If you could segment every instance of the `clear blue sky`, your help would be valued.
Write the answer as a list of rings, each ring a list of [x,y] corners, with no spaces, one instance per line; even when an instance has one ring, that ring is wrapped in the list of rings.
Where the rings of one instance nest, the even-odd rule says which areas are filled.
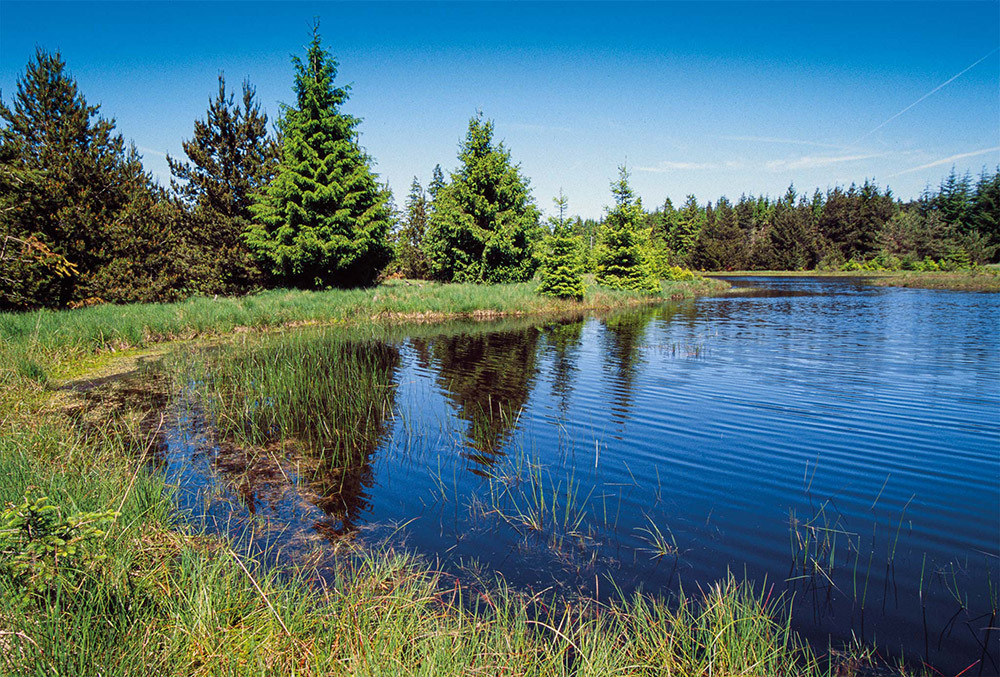
[[[939,182],[953,167],[974,173],[1000,163],[1000,14],[999,2],[540,3],[434,4],[412,3],[22,3],[0,2],[0,91],[7,104],[36,45],[62,54],[87,99],[117,121],[119,131],[138,146],[148,169],[165,184],[169,177],[164,154],[182,156],[181,141],[192,136],[194,119],[204,116],[221,70],[233,87],[248,76],[272,121],[281,102],[293,102],[291,54],[303,54],[313,17],[320,17],[324,42],[340,63],[338,82],[353,85],[345,111],[362,118],[361,141],[402,206],[413,175],[426,185],[435,163],[450,171],[470,117],[481,108],[530,180],[538,206],[551,212],[551,199],[562,187],[574,213],[597,217],[610,201],[609,184],[623,161],[631,168],[634,187],[648,208],[693,192],[701,202],[744,193],[779,195],[793,182],[800,192],[874,178],[904,200]]]

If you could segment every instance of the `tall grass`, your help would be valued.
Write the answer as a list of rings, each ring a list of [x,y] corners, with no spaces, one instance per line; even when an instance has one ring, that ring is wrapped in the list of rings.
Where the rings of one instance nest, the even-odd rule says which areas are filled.
[[[197,395],[215,420],[217,430],[242,446],[260,446],[270,442],[299,443],[334,466],[359,466],[378,443],[393,412],[395,388],[394,372],[400,361],[396,346],[373,339],[347,339],[337,330],[323,329],[316,331],[244,337],[241,341],[194,353],[193,357],[172,358],[170,371]]]
[[[263,328],[294,324],[321,323],[358,323],[363,321],[438,320],[447,318],[569,312],[590,309],[606,309],[723,291],[729,286],[719,281],[664,282],[661,297],[651,297],[593,286],[582,302],[555,299],[535,294],[535,283],[497,285],[447,284],[393,280],[371,289],[315,291],[275,290],[242,297],[220,298],[195,297],[179,303],[155,304],[104,305],[75,310],[0,313],[0,345],[3,351],[29,346],[42,352],[58,349],[96,350],[142,346],[163,340],[211,335],[225,335],[242,328]]]

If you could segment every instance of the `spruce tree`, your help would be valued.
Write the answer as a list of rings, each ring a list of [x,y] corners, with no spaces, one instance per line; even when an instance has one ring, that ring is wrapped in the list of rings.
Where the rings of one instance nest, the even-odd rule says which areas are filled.
[[[619,169],[619,179],[611,184],[616,205],[609,210],[602,224],[600,236],[601,241],[597,254],[597,271],[596,280],[599,284],[617,289],[629,290],[652,294],[659,292],[661,288],[658,280],[652,272],[647,256],[646,247],[651,233],[643,227],[644,214],[640,200],[635,196],[628,182],[628,172],[622,165]]]
[[[545,239],[539,273],[540,281],[537,292],[544,295],[563,298],[583,299],[585,291],[580,262],[580,240],[572,233],[572,225],[566,214],[568,203],[567,199],[560,190],[560,195],[553,200],[557,208],[557,215],[549,219],[552,230],[551,234]]]
[[[428,215],[428,203],[427,196],[416,177],[414,176],[405,207],[406,212],[404,221],[398,235],[396,258],[401,273],[408,278],[424,279],[428,276],[429,268],[422,246],[427,227]]]
[[[509,151],[501,144],[493,144],[493,122],[484,120],[481,113],[470,120],[466,138],[460,148],[461,166],[448,183],[436,189],[428,233],[424,245],[434,278],[447,281],[499,283],[525,281],[531,278],[536,268],[535,245],[540,236],[539,215],[531,197],[527,179],[522,176],[518,165],[512,163]]]
[[[444,177],[443,171],[440,164],[436,164],[432,173],[432,179],[428,187],[428,192],[432,201],[436,198],[438,193],[446,184]]]
[[[234,93],[227,93],[224,75],[219,74],[217,96],[210,102],[205,120],[195,120],[193,138],[181,145],[189,161],[183,162],[168,156],[167,160],[174,178],[171,183],[174,194],[187,209],[184,232],[187,264],[194,286],[207,293],[240,291],[261,281],[261,273],[242,236],[252,220],[251,207],[255,195],[265,187],[273,176],[278,157],[278,146],[267,130],[267,117],[254,99],[255,91],[248,81],[243,81],[241,103],[236,103]]]
[[[699,206],[695,196],[689,194],[682,208],[675,213],[667,238],[667,243],[672,252],[685,261],[693,248],[700,232],[706,222],[706,212]]]
[[[2,256],[0,276],[6,279],[0,306],[18,308],[37,306],[59,307],[94,297],[109,301],[148,300],[165,297],[174,283],[169,250],[173,243],[170,222],[161,210],[162,197],[144,171],[138,154],[115,130],[115,121],[100,116],[99,106],[88,105],[58,52],[51,54],[38,47],[17,87],[11,107],[0,102],[0,118],[5,123],[0,131],[0,232],[22,242],[35,242],[73,266],[73,274],[64,275],[37,256]]]
[[[385,190],[378,185],[370,167],[371,160],[358,145],[356,128],[361,121],[339,110],[348,97],[348,89],[334,86],[337,62],[322,46],[317,24],[305,60],[294,57],[296,106],[284,108],[279,126],[282,142],[281,160],[275,178],[259,196],[252,209],[255,219],[244,235],[250,248],[280,282],[301,287],[352,287],[372,284],[392,256],[387,237],[392,223]]]
[[[971,213],[971,221],[973,229],[986,239],[989,247],[989,260],[996,262],[1000,256],[1000,166],[991,174],[984,169],[977,183]]]

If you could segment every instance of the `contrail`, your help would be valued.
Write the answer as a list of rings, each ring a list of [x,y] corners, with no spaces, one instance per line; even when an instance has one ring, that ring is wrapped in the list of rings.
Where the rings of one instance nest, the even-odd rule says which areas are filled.
[[[886,178],[893,178],[897,176],[951,163],[953,163],[958,160],[967,158],[1000,151],[1000,146],[989,148],[955,155],[895,173]]]
[[[880,124],[857,139],[851,146],[855,146],[863,140],[920,103],[975,67],[997,52],[1000,48],[996,48],[960,72],[938,86],[884,121]]]

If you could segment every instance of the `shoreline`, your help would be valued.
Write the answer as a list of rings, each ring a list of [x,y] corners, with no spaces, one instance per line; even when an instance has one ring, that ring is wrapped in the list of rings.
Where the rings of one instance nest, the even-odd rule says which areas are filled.
[[[857,278],[875,286],[891,286],[909,288],[986,292],[991,293],[1000,292],[1000,269],[993,267],[954,271],[825,271],[821,270],[801,271],[715,271],[700,273],[706,277],[714,279],[732,277],[809,277],[832,278]]]

